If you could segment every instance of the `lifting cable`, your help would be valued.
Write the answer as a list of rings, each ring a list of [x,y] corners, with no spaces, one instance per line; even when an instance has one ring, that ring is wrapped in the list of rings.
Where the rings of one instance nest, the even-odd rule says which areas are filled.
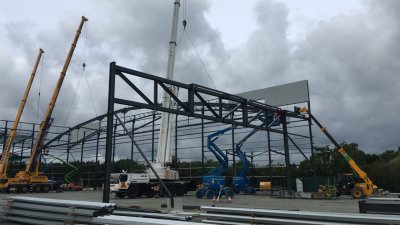
[[[216,89],[216,87],[212,79],[212,78],[207,69],[205,66],[204,62],[198,52],[194,45],[194,44],[191,38],[190,37],[189,32],[185,32],[190,42],[198,57],[204,70],[209,78],[214,89]]]
[[[84,35],[84,43],[83,58],[82,69],[80,77],[78,81],[78,83],[73,96],[72,101],[68,110],[67,116],[64,122],[64,125],[65,127],[69,119],[71,113],[72,107],[75,101],[82,77],[84,76],[89,90],[91,101],[96,117],[97,117],[97,112],[94,103],[93,97],[85,71],[86,67],[87,56],[86,52],[87,54],[87,24],[85,24]]]
[[[184,34],[186,34],[187,37],[192,47],[196,53],[206,74],[210,80],[212,85],[215,90],[216,88],[215,84],[212,79],[212,78],[205,65],[192,40],[190,37],[188,30],[186,29],[187,25],[187,18],[186,20],[187,12],[187,4],[186,0],[183,0],[183,11],[183,20],[182,22],[183,26],[183,30],[178,43],[177,48],[179,47],[181,41]]]
[[[80,77],[78,81],[78,83],[73,96],[71,104],[70,104],[66,118],[64,122],[64,127],[65,127],[67,123],[70,116],[71,111],[73,104],[74,104],[78,89],[80,85],[81,80],[84,73],[85,68],[85,64],[83,64],[82,72],[81,73]]]
[[[88,29],[87,24],[85,24],[84,43],[84,61],[83,66],[85,69],[87,58],[87,47],[88,37],[87,39]],[[93,95],[90,87],[86,73],[84,74],[86,82],[86,83],[88,87],[91,100],[91,101],[95,114],[96,118],[98,116],[97,111],[95,106],[94,101]]]

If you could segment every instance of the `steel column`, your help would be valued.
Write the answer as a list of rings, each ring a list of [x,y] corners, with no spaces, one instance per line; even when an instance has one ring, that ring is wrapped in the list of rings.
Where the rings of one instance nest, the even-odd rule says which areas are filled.
[[[70,132],[70,128],[68,133],[67,140],[67,159],[66,160],[68,164],[69,161],[70,149],[69,145],[70,147],[70,137],[71,133]]]
[[[201,147],[201,151],[202,159],[201,157],[202,165],[202,174],[205,174],[204,156],[205,144],[204,145],[205,140],[204,135],[204,120],[205,119],[201,118],[201,143],[202,141]],[[204,114],[204,105],[202,108],[202,114]]]
[[[287,190],[292,190],[291,170],[290,156],[288,140],[287,118],[286,112],[287,111],[283,111],[281,119],[282,119],[283,135],[284,149],[285,156],[286,172],[286,178]]]
[[[311,165],[314,177],[315,176],[316,176],[315,160],[314,151],[313,135],[312,132],[312,120],[311,116],[308,120],[309,136],[310,140],[311,152]],[[311,114],[310,102],[309,100],[307,103],[308,105],[308,109]]]
[[[178,114],[176,114],[175,123],[175,169],[178,170]]]
[[[131,141],[131,158],[130,156],[131,160],[131,165],[133,161],[133,156],[134,144],[132,139]],[[134,132],[135,128],[134,130],[135,122],[135,117],[132,121],[132,136],[134,136]]]
[[[20,158],[19,169],[23,168],[22,167],[22,160],[24,148],[25,138],[22,142],[21,151]]]
[[[112,147],[113,145],[112,152],[113,152],[112,155],[112,170],[115,163],[115,158],[116,144],[116,140],[115,142],[116,137],[117,123],[116,119],[115,121],[114,129],[113,132],[114,130],[113,137],[113,143]]]
[[[80,161],[82,164],[83,160],[83,152],[85,140],[86,135],[86,131],[84,131],[83,139],[81,147],[81,159]]]
[[[272,163],[271,148],[270,133],[271,132],[267,131],[268,143],[268,151],[269,167],[269,171],[271,186],[271,195],[273,194],[273,190],[272,173]]]
[[[115,84],[115,61],[110,64],[109,87],[108,99],[107,122],[107,129],[106,142],[105,163],[105,167],[103,196],[103,200],[104,204],[109,202],[110,192],[110,184],[111,162],[111,158],[113,137],[113,130],[114,124],[113,126],[114,119],[113,121],[114,106]]]
[[[231,132],[232,140],[232,148],[233,170],[233,176],[236,176],[236,165],[235,148],[235,136],[234,125],[232,125],[232,134]],[[233,121],[234,118],[234,112],[232,112],[232,116],[231,117]]]
[[[5,128],[4,135],[3,140],[4,138],[3,143],[3,152],[6,146],[8,131],[8,121],[6,121],[5,124]]]
[[[96,148],[96,155],[95,157],[96,161],[94,162],[98,163],[98,158],[99,144],[101,132],[100,129],[101,131],[101,121],[99,121],[99,132],[97,133]]]
[[[155,144],[154,146],[155,138],[155,112],[153,109],[152,113],[153,112],[152,130],[152,148],[151,157],[151,161],[154,162],[154,156],[155,146],[154,148]],[[156,91],[156,88],[155,89]]]

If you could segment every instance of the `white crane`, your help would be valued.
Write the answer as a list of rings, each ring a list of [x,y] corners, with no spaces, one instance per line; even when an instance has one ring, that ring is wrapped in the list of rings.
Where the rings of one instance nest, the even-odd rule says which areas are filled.
[[[163,112],[162,115],[160,131],[158,149],[156,162],[153,163],[153,167],[162,178],[170,180],[175,180],[179,179],[179,175],[177,171],[171,170],[166,165],[166,163],[171,162],[172,133],[175,126],[175,117],[167,112]],[[175,56],[177,33],[177,29],[179,16],[180,0],[175,0],[174,5],[173,18],[171,32],[171,38],[169,44],[167,72],[167,79],[173,80],[174,64],[175,60]],[[168,93],[164,91],[162,101],[162,106],[166,108],[176,109],[177,108],[175,100],[174,102]],[[171,86],[167,86],[171,91],[174,95],[178,95],[179,90],[175,87]],[[148,173],[151,174],[152,177],[152,173]]]

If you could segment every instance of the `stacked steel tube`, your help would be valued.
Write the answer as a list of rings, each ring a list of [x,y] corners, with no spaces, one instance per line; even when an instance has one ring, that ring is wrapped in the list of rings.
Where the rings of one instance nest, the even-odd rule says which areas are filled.
[[[45,198],[27,197],[26,196],[20,197],[9,197],[7,206],[4,211],[6,221],[7,220],[27,224],[67,224],[92,223],[92,219],[95,217],[111,214],[116,207],[116,204],[108,203],[102,203],[82,201],[78,201],[54,199]]]

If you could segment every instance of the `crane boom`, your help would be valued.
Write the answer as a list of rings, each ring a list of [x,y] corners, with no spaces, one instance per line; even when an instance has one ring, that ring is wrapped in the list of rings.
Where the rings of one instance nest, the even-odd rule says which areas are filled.
[[[10,155],[10,151],[12,147],[14,139],[16,135],[16,131],[26,103],[32,84],[36,74],[37,69],[44,51],[40,48],[36,60],[35,64],[31,73],[30,79],[27,86],[21,102],[19,108],[19,109],[12,127],[1,157],[0,164],[0,179],[7,179],[7,174],[8,162]]]
[[[84,24],[88,19],[82,16],[80,24],[68,54],[62,70],[59,77],[58,81],[49,104],[45,115],[40,127],[39,131],[37,135],[36,141],[31,153],[30,157],[26,165],[25,171],[19,171],[16,175],[16,179],[22,178],[26,178],[30,175],[34,176],[38,176],[38,156],[41,150],[43,142],[49,122],[50,122],[52,113],[59,93],[68,68],[82,29]]]
[[[354,172],[357,177],[361,179],[364,183],[359,183],[354,185],[362,191],[360,195],[371,195],[377,188],[370,179],[367,174],[367,173],[362,170],[356,163],[346,152],[343,146],[340,145],[332,136],[327,130],[326,127],[322,126],[322,125],[307,108],[301,108],[295,107],[295,112],[299,113],[304,112],[308,113],[310,117],[317,125],[321,130],[334,145],[339,153],[340,153],[349,165]],[[355,196],[353,193],[353,197],[357,197],[357,193]]]
[[[162,165],[160,166],[165,166],[165,163],[169,161],[172,135],[172,126],[174,126],[174,120],[172,116],[167,112],[163,112],[162,115],[159,142],[156,162]],[[175,57],[176,44],[177,34],[177,27],[179,15],[180,0],[175,0],[174,5],[173,19],[171,31],[171,38],[169,44],[169,53],[167,71],[167,79],[172,80],[173,76]],[[168,108],[176,108],[176,102],[174,101],[171,102],[171,98],[168,93],[164,91],[163,95],[163,99],[162,106]],[[167,87],[171,90],[174,95],[178,95],[179,90],[175,87],[169,86]]]

